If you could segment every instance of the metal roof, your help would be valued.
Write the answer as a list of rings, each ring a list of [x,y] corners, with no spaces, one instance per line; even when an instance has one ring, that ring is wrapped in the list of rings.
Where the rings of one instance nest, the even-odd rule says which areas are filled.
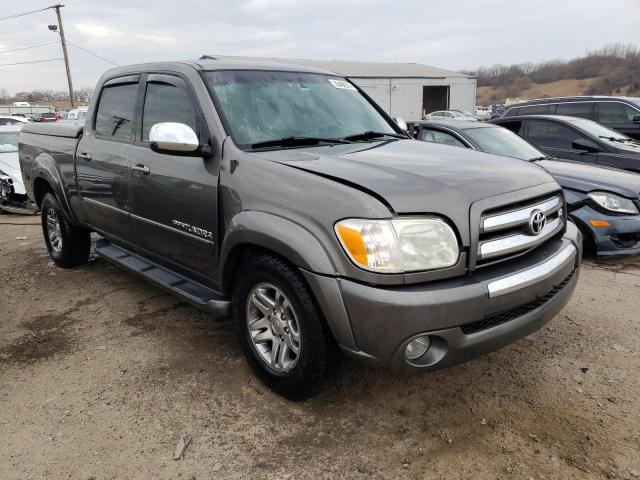
[[[324,70],[331,71],[350,78],[467,78],[472,79],[476,77],[417,63],[392,63],[333,60],[290,59],[278,58],[234,56],[222,55],[203,55],[199,60],[237,60],[267,62],[298,65]]]

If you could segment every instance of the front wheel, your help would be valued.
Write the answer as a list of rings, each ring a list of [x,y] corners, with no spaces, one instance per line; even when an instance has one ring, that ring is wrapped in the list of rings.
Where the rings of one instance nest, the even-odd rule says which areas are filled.
[[[46,245],[50,256],[56,265],[65,268],[76,266],[86,263],[90,254],[91,241],[89,231],[71,224],[67,219],[56,197],[52,193],[47,193],[41,203],[41,221]]]
[[[240,340],[250,365],[265,383],[278,393],[288,398],[297,400],[312,396],[327,386],[336,377],[340,364],[340,352],[317,305],[309,288],[295,269],[278,257],[265,253],[251,258],[240,270],[235,278],[232,300],[233,315],[239,327]]]

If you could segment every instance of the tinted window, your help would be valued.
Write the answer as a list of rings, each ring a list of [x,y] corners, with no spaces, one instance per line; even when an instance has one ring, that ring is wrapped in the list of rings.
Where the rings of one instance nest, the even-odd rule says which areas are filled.
[[[143,133],[142,137],[144,141],[148,141],[150,129],[154,124],[164,122],[175,122],[184,124],[189,126],[195,131],[197,131],[196,115],[194,109],[193,103],[185,90],[176,86],[165,83],[154,82],[147,85],[142,121]]]
[[[533,106],[524,106],[519,108],[519,115],[535,115],[544,114],[548,113],[549,105],[537,105]]]
[[[592,110],[593,112],[593,103],[589,102],[574,102],[572,103],[563,103],[557,105],[557,115],[562,115],[579,117],[589,119],[593,118]]]
[[[104,88],[101,95],[96,117],[95,130],[97,134],[130,140],[132,136],[132,126],[136,96],[138,83],[132,83],[130,84],[122,84],[111,86]]]
[[[585,137],[572,129],[556,122],[537,120],[528,121],[526,138],[533,143],[540,146],[563,148],[571,149],[574,140]]]
[[[418,139],[428,142],[448,145],[462,147],[466,146],[460,141],[452,135],[441,131],[428,129],[423,128],[418,135]]]
[[[501,155],[513,157],[524,160],[528,160],[536,158],[545,157],[545,153],[536,148],[519,136],[505,128],[480,127],[465,130],[465,134],[473,140],[479,147],[481,151]]]
[[[618,102],[598,102],[598,121],[601,123],[633,123],[633,117],[640,115],[640,112],[628,105]]]

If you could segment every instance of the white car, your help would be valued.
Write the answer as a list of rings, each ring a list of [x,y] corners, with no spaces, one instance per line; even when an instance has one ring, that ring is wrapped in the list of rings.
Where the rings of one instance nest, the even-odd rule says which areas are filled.
[[[484,120],[490,120],[492,112],[490,108],[481,106],[476,106],[475,113],[475,114],[479,119]]]
[[[81,107],[79,108],[70,110],[66,119],[69,120],[82,120],[86,119],[88,108],[86,107]]]
[[[23,181],[19,162],[18,147],[18,136],[22,127],[22,123],[18,125],[6,125],[0,126],[0,214],[7,212],[14,213],[34,214],[37,210],[27,196]]]
[[[0,126],[9,125],[21,125],[29,122],[30,121],[25,118],[16,116],[0,115]]]
[[[444,111],[436,111],[424,116],[422,120],[457,121],[478,121],[478,119],[470,114],[464,114],[463,112],[455,110],[446,110]]]

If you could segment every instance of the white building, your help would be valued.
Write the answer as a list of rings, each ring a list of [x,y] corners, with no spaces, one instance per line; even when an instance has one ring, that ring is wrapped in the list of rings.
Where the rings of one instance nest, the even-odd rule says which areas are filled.
[[[393,117],[401,117],[408,121],[420,119],[423,114],[438,110],[455,109],[474,112],[476,96],[476,77],[416,63],[389,63],[325,60],[242,57],[219,55],[205,55],[200,59],[226,59],[249,60],[302,65],[332,71],[348,78],[359,86]]]

